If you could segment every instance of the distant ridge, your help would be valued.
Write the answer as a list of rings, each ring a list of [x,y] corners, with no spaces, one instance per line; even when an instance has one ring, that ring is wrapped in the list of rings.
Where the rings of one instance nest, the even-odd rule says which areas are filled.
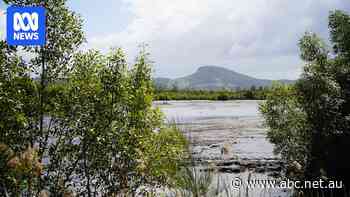
[[[247,89],[253,86],[258,87],[263,87],[272,85],[273,80],[259,79],[230,70],[222,67],[216,66],[203,66],[198,68],[196,72],[190,75],[183,77],[174,79],[164,78],[155,78],[154,81],[156,88],[171,89],[175,88],[180,89],[207,90],[232,89]],[[282,83],[289,84],[294,83],[294,80],[276,80]]]

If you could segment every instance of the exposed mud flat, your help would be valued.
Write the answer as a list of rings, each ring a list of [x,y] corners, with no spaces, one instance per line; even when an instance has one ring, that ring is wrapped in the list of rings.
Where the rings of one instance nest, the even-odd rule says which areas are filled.
[[[273,146],[266,137],[266,133],[267,129],[263,126],[263,121],[258,109],[260,101],[241,100],[241,101],[159,101],[154,103],[164,112],[168,123],[174,122],[180,127],[191,142],[191,151],[195,166],[204,171],[215,171],[218,179],[225,179],[226,184],[231,181],[236,177],[242,177],[243,179],[248,176],[263,179],[270,179],[279,175],[282,169],[283,165],[278,156],[273,153]],[[278,190],[273,191],[277,193],[267,193],[272,196],[288,196],[284,191]],[[253,192],[261,194],[261,190],[253,190]]]
[[[184,131],[186,136],[190,139],[192,155],[195,160],[198,164],[205,163],[217,164],[215,166],[229,166],[229,164],[244,166],[249,168],[276,165],[280,165],[279,157],[273,154],[273,146],[266,138],[266,130],[263,126],[262,118],[259,114],[258,109],[259,101],[248,101],[227,101],[223,102],[217,101],[177,101],[157,102],[156,105],[160,107],[165,114],[168,122],[174,122]]]

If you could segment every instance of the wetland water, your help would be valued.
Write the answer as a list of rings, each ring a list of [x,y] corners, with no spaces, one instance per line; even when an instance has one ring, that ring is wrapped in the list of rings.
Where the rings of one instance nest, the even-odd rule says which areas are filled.
[[[188,138],[191,143],[191,151],[196,167],[202,170],[213,170],[216,172],[213,185],[217,185],[217,180],[226,185],[231,186],[233,181],[238,176],[244,184],[249,176],[251,180],[259,179],[257,180],[273,179],[280,173],[283,163],[279,160],[279,156],[273,153],[273,145],[266,138],[266,129],[263,125],[262,117],[259,113],[258,108],[260,101],[241,100],[239,101],[156,101],[154,106],[158,106],[165,115],[168,122],[175,122]],[[233,196],[290,196],[290,191],[281,189],[267,188],[254,188],[248,189],[242,185],[239,189],[232,188]]]

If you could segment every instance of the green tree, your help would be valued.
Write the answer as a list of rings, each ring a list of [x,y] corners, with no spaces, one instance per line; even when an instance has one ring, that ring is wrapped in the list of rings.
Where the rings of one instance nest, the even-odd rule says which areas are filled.
[[[172,182],[171,175],[180,167],[179,162],[185,155],[186,141],[178,130],[165,128],[162,124],[163,120],[160,111],[152,106],[153,88],[151,77],[151,67],[147,60],[146,53],[142,51],[131,71],[127,67],[125,56],[121,49],[115,49],[106,58],[93,50],[87,53],[80,53],[76,55],[73,62],[74,68],[63,88],[64,98],[56,103],[63,104],[60,108],[63,120],[60,127],[70,127],[60,140],[64,142],[69,140],[60,152],[64,152],[69,159],[62,161],[59,157],[52,163],[57,163],[56,170],[62,168],[61,177],[69,183],[74,182],[78,187],[74,188],[75,192],[82,194],[91,195],[97,193],[110,195],[123,192],[134,192],[142,185],[168,184]],[[79,174],[79,181],[72,179]],[[171,165],[165,166],[166,162],[172,161]],[[60,190],[64,188],[56,188]]]
[[[47,12],[47,25],[46,32],[47,42],[44,47],[24,47],[21,51],[31,54],[32,59],[28,61],[24,61],[17,57],[21,65],[17,65],[13,73],[16,78],[3,86],[1,90],[2,94],[7,94],[1,101],[14,101],[17,103],[4,103],[3,107],[18,110],[13,113],[2,112],[6,113],[5,126],[1,131],[2,135],[5,136],[1,140],[7,144],[16,152],[24,150],[29,146],[38,146],[38,154],[40,162],[46,156],[52,154],[63,156],[64,154],[58,151],[63,144],[50,143],[50,139],[58,134],[57,127],[52,127],[60,121],[54,114],[47,110],[54,108],[55,103],[53,103],[47,88],[51,83],[55,83],[59,80],[64,77],[71,67],[69,64],[75,51],[85,39],[82,30],[82,20],[77,14],[69,10],[66,4],[66,0],[6,0],[5,3],[9,6],[13,5],[26,6],[42,6],[46,8]],[[46,187],[47,177],[44,177],[38,187],[38,191],[42,188]],[[17,48],[12,48],[13,53],[5,52],[16,58],[17,54]],[[45,169],[50,169],[51,161],[45,165]],[[5,67],[9,67],[10,61],[4,61]],[[38,80],[31,79],[30,75],[36,75]],[[16,120],[12,125],[6,120]],[[4,42],[4,48],[8,48]],[[60,174],[57,170],[56,174]]]
[[[0,42],[0,104],[1,111],[0,130],[0,142],[5,144],[16,153],[21,153],[29,147],[37,147],[35,154],[39,163],[43,165],[43,171],[37,179],[37,184],[31,184],[17,191],[33,197],[45,188],[56,196],[61,196],[66,192],[72,192],[83,196],[111,195],[127,191],[133,192],[141,185],[169,184],[174,171],[185,154],[186,141],[178,130],[164,127],[161,112],[152,106],[153,96],[153,85],[151,79],[151,65],[146,52],[142,50],[131,70],[121,49],[112,50],[109,55],[101,55],[98,51],[77,52],[78,47],[85,40],[82,30],[82,20],[78,15],[67,8],[65,0],[7,0],[8,5],[39,5],[47,8],[47,44],[43,47],[26,47],[22,49],[10,47],[4,42]],[[31,54],[32,59],[25,61],[18,55],[18,50]],[[4,189],[11,191],[1,178],[0,193]],[[168,168],[164,165],[167,161],[172,161]],[[0,166],[6,166],[4,162],[0,161]],[[9,169],[4,167],[2,173]],[[154,153],[157,149],[162,151]]]
[[[350,137],[349,129],[350,127],[350,121],[349,117],[350,113],[350,88],[349,84],[350,72],[350,16],[346,13],[338,10],[331,13],[329,17],[329,26],[333,50],[331,52],[322,40],[312,33],[306,33],[299,43],[302,59],[307,62],[300,80],[299,79],[294,87],[280,87],[268,96],[267,101],[261,106],[261,110],[270,129],[268,133],[270,140],[277,145],[277,150],[289,161],[297,160],[301,164],[304,171],[303,176],[308,179],[313,179],[321,177],[326,177],[330,179],[343,180],[347,187],[349,184],[349,165],[346,158],[339,155],[347,155],[346,151]]]
[[[308,124],[305,113],[302,109],[303,106],[298,102],[298,97],[296,87],[285,85],[278,83],[274,83],[269,93],[267,94],[266,101],[260,105],[259,109],[265,119],[265,123],[269,128],[267,135],[269,139],[275,146],[274,152],[277,154],[281,154],[283,160],[284,160],[291,164],[296,162],[303,167],[297,172],[293,172],[290,178],[297,178],[295,179],[304,178],[303,174],[305,171],[305,165],[309,155],[310,133],[310,129],[308,128]]]
[[[146,52],[142,50],[134,66],[129,71],[125,55],[121,49],[115,49],[105,57],[96,51],[80,52],[74,55],[71,62],[72,68],[66,75],[66,79],[47,84],[45,92],[48,99],[46,105],[45,114],[50,120],[47,125],[51,132],[48,137],[49,142],[47,152],[44,153],[44,159],[49,160],[49,163],[45,163],[41,180],[31,188],[33,195],[46,188],[53,194],[62,194],[69,191],[81,195],[93,196],[97,193],[109,195],[126,192],[134,193],[141,185],[153,186],[158,184],[173,185],[176,172],[182,165],[180,161],[186,156],[186,140],[176,128],[168,128],[163,125],[163,117],[159,110],[152,105],[153,97],[153,87],[151,77],[151,66]],[[8,141],[12,138],[2,138],[3,142],[11,143],[12,147],[22,146],[27,143],[31,145],[30,138],[25,138],[25,133],[19,133],[9,120],[3,119],[4,128],[11,128],[5,134],[13,135],[24,141]],[[2,92],[19,90],[19,85],[15,84],[11,86],[5,86]],[[29,101],[21,99],[21,106],[27,107]],[[31,83],[35,88],[36,82],[28,77]],[[5,97],[9,99],[14,99],[15,94]],[[9,115],[13,116],[15,112],[9,111]],[[2,103],[5,107],[10,104]],[[23,121],[20,117],[17,121]],[[1,98],[2,102],[7,100]],[[14,79],[8,82],[13,83]],[[27,127],[23,127],[24,132]],[[36,136],[35,140],[41,136]],[[24,114],[28,117],[32,116]]]

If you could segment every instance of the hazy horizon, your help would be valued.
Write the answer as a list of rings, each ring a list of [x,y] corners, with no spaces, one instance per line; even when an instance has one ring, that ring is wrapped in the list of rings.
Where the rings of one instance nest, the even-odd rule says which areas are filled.
[[[237,72],[239,74],[246,75],[250,77],[252,77],[258,79],[276,80],[296,80],[294,79],[290,79],[282,78],[276,79],[262,78],[256,77],[245,73],[239,72],[236,71],[230,68],[225,66],[215,65],[200,65],[191,72],[183,75],[184,76],[172,77],[156,76],[153,77],[158,78],[163,78],[172,79],[176,79],[184,77],[186,77],[193,74],[198,71],[199,68],[204,67],[219,67],[225,69],[227,69],[231,71]]]

